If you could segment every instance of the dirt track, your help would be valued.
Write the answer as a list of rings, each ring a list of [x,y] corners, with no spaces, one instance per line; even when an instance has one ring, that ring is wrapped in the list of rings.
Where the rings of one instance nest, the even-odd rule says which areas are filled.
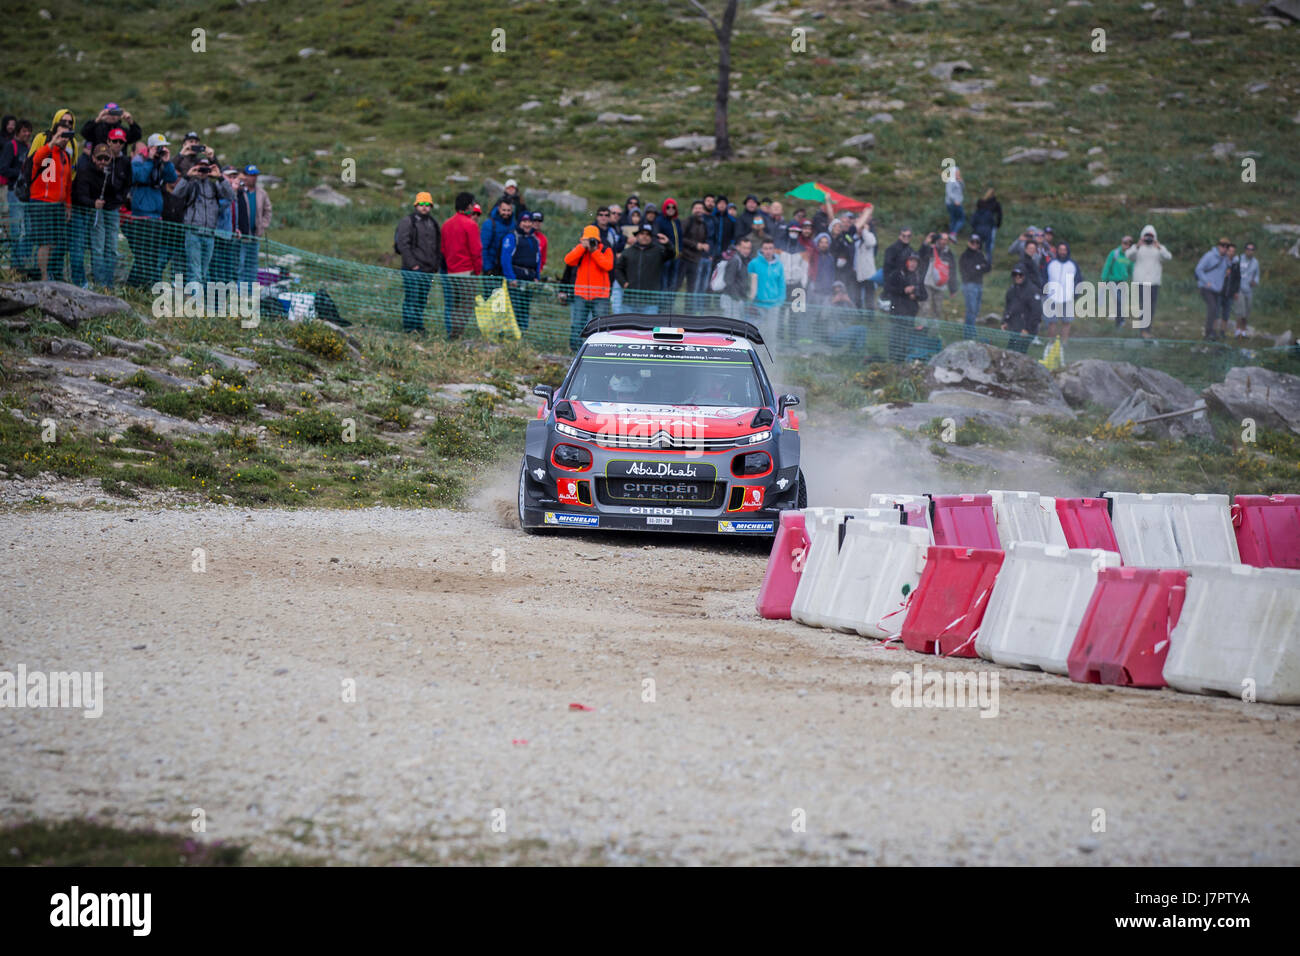
[[[1048,675],[927,659],[859,638],[758,619],[752,605],[766,555],[746,544],[611,535],[532,538],[503,527],[494,511],[253,512],[225,509],[0,515],[0,670],[103,670],[106,702],[97,721],[68,710],[0,710],[0,818],[82,816],[186,830],[194,807],[206,812],[207,836],[346,862],[470,860],[730,862],[1294,864],[1300,862],[1300,715],[1293,709],[1159,692],[1088,688]],[[988,720],[973,709],[904,709],[891,706],[891,675],[920,661],[933,668],[997,670],[1000,714]],[[192,571],[192,548],[206,550],[206,572]],[[1106,833],[1092,832],[1095,807],[1106,812]],[[356,702],[342,701],[343,680],[356,680]],[[806,833],[791,831],[796,808],[806,813]],[[505,833],[491,831],[496,808],[505,810]],[[655,682],[655,702],[642,701],[647,677]]]

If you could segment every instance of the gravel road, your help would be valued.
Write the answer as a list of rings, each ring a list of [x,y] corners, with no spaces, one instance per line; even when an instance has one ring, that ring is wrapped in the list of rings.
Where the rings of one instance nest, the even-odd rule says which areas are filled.
[[[529,537],[505,526],[497,500],[470,511],[279,511],[211,507],[0,514],[0,669],[103,671],[105,700],[98,720],[69,709],[0,710],[0,819],[83,817],[187,832],[195,808],[204,811],[207,838],[246,842],[261,854],[291,853],[336,862],[474,862],[994,864],[1300,864],[1300,716],[1295,709],[1160,692],[1084,687],[1050,675],[925,658],[856,637],[758,619],[753,605],[766,554],[754,544],[606,534]],[[929,668],[997,673],[1000,691],[995,719],[974,710],[891,707],[891,676],[920,662]],[[205,571],[194,571],[194,548],[204,549]]]

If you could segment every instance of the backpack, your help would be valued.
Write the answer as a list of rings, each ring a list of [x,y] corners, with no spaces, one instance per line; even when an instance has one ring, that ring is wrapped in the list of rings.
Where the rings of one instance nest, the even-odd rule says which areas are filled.
[[[730,257],[724,256],[715,266],[710,278],[709,287],[711,291],[721,293],[726,287],[726,270]]]
[[[395,228],[394,242],[393,249],[394,253],[400,256],[401,254],[400,250],[397,245],[396,232]],[[412,227],[414,227],[415,223],[414,221],[417,213],[410,213],[410,218],[412,222]]]
[[[22,161],[20,174],[13,188],[20,202],[26,203],[30,201],[30,189],[32,181],[32,154],[28,154]],[[22,145],[15,140],[10,142],[18,150]]]

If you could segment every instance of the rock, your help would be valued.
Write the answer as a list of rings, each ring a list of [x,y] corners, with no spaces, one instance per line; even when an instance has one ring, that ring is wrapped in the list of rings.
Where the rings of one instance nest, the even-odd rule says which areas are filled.
[[[1214,434],[1204,411],[1203,402],[1194,401],[1189,404],[1177,404],[1168,402],[1164,397],[1154,394],[1139,387],[1109,417],[1106,423],[1118,427],[1130,422],[1138,423],[1146,419],[1169,412],[1178,411],[1201,404],[1201,410],[1188,415],[1134,425],[1133,434],[1143,437],[1182,438],[1191,435],[1210,437]]]
[[[27,358],[24,363],[28,367],[45,370],[66,376],[81,377],[111,377],[117,379],[128,378],[138,373],[142,373],[164,385],[189,389],[195,386],[193,382],[146,366],[140,366],[121,358],[105,356],[94,358],[74,358],[65,353],[58,357],[38,355]]]
[[[1266,5],[1266,11],[1286,17],[1292,20],[1300,21],[1300,0],[1274,0]]]
[[[1275,348],[1285,348],[1290,346],[1295,339],[1291,330],[1287,330],[1277,336],[1274,341]]]
[[[1300,435],[1300,377],[1256,367],[1237,367],[1229,371],[1224,382],[1209,386],[1203,394],[1210,405],[1223,411],[1236,421],[1252,417],[1259,425],[1278,430],[1288,430]]]
[[[691,134],[675,137],[662,142],[666,148],[678,150],[709,151],[713,150],[716,145],[715,137],[710,135]]]
[[[1048,101],[1009,101],[1007,105],[1016,109],[1054,109],[1055,103]]]
[[[1104,151],[1103,147],[1099,146],[1092,146],[1087,151],[1087,155],[1091,156],[1096,155],[1101,155]]]
[[[894,123],[894,118],[892,114],[888,112],[878,112],[868,117],[867,122],[870,123]]]
[[[950,81],[955,72],[970,72],[974,69],[968,61],[962,60],[955,61],[940,61],[929,69],[929,73],[932,77],[944,81]]]
[[[122,339],[109,335],[104,335],[105,344],[109,346],[113,351],[133,353],[142,353],[148,350],[148,346],[142,342],[134,342]]]
[[[1101,845],[1099,841],[1095,838],[1090,837],[1082,840],[1078,843],[1078,849],[1083,853],[1088,854],[1096,851]]]
[[[394,178],[402,176],[404,171],[402,168],[394,167],[388,167],[380,170],[381,174],[390,177]]]
[[[349,197],[344,196],[326,184],[322,183],[307,191],[306,196],[314,202],[328,206],[341,207],[350,205],[352,201]]]
[[[237,370],[243,373],[254,372],[261,368],[258,362],[245,358],[232,355],[213,349],[208,349],[212,355],[223,368]]]
[[[531,111],[542,106],[541,100],[528,100],[521,104],[518,108],[519,111],[525,111],[523,112]]]
[[[843,156],[834,160],[834,165],[850,168],[856,168],[862,166],[862,162],[858,158],[851,156]]]
[[[1033,74],[1029,74],[1029,80],[1031,87],[1040,87],[1045,85],[1049,82],[1048,78],[1039,76]]]
[[[16,320],[6,320],[0,321],[0,325],[3,325],[7,330],[17,333],[24,333],[30,331],[31,326],[28,321],[14,319]]]
[[[310,47],[306,47],[299,50],[298,53],[299,57],[304,58],[324,53],[324,51]]]
[[[588,200],[584,198],[566,190],[553,191],[537,189],[531,189],[528,195],[529,201],[533,203],[549,202],[564,211],[576,213],[585,213],[588,208]]]
[[[605,124],[612,123],[628,123],[641,122],[645,119],[641,114],[626,114],[615,112],[603,112],[597,115],[597,122]]]
[[[1068,408],[1055,406],[1041,407],[1026,399],[1006,399],[964,389],[944,388],[937,388],[930,391],[928,398],[930,402],[974,409],[1018,417],[1029,417],[1043,414],[1065,418],[1073,418],[1075,413]]]
[[[1110,175],[1106,174],[1101,174],[1092,179],[1090,184],[1097,187],[1108,187],[1114,184]]]
[[[958,386],[966,390],[1005,399],[1027,399],[1043,410],[1050,408],[1064,409],[1068,407],[1059,387],[1048,370],[1037,361],[1021,354],[971,341],[951,344],[929,360],[931,384],[939,386]]]
[[[1216,159],[1232,159],[1237,149],[1234,142],[1228,141],[1213,144],[1209,154],[1210,158]]]
[[[874,133],[862,133],[848,138],[841,143],[841,147],[855,147],[862,146],[870,148],[875,146],[876,138]]]
[[[1300,235],[1300,224],[1265,224],[1262,229],[1272,234],[1293,234]]]
[[[1187,40],[1191,38],[1191,33],[1188,31],[1179,31],[1170,35],[1170,40]]]
[[[94,356],[95,350],[88,344],[79,340],[56,338],[51,339],[47,346],[50,354],[75,359],[88,359]]]
[[[1003,164],[1035,163],[1042,163],[1051,160],[1063,160],[1069,155],[1066,151],[1057,149],[1035,148],[1018,148],[1002,160]]]
[[[884,427],[896,427],[916,429],[926,425],[933,420],[951,418],[958,428],[970,421],[1007,428],[1018,425],[1018,418],[1013,414],[973,408],[959,405],[933,402],[913,403],[900,402],[868,406],[862,410],[874,423]]]
[[[241,127],[236,123],[227,123],[215,127],[213,131],[218,134],[225,135],[238,135],[241,131]]]
[[[451,174],[445,177],[445,180],[449,182],[460,183],[466,183],[470,181],[470,177],[460,174]]]
[[[976,80],[949,82],[946,87],[950,92],[960,95],[968,95],[977,94],[991,88],[995,85],[995,81],[987,79],[983,80]]]
[[[93,292],[68,283],[53,281],[0,283],[0,316],[16,314],[32,307],[39,308],[46,317],[52,318],[73,329],[83,320],[131,310],[129,304],[117,297]]]

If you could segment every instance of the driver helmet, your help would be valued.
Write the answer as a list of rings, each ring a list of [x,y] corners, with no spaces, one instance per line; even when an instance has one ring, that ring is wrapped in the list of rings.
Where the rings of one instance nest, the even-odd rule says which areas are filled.
[[[639,392],[640,388],[640,383],[635,377],[626,375],[616,375],[612,376],[609,382],[610,388],[616,397],[631,396]]]

